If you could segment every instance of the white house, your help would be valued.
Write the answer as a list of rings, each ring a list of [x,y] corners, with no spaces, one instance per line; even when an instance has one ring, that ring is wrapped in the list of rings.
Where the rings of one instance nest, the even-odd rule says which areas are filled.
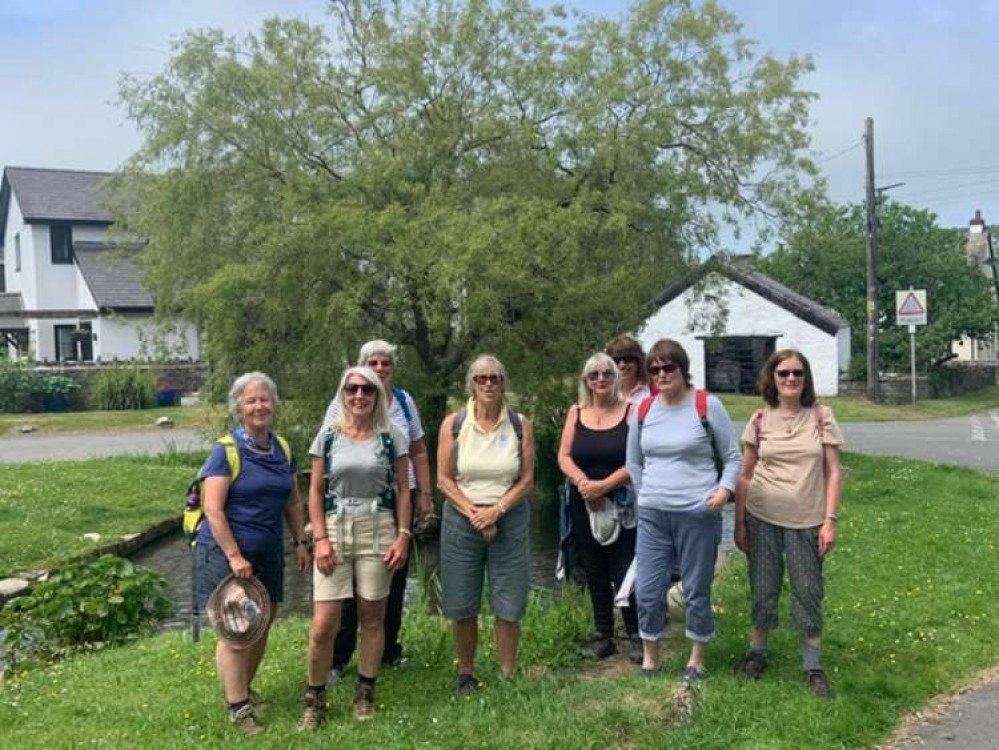
[[[196,329],[186,323],[165,327],[155,321],[153,300],[143,286],[131,258],[142,246],[114,246],[107,235],[113,219],[100,202],[101,184],[109,173],[6,167],[0,185],[0,343],[40,362],[81,362],[163,358],[198,360],[200,347]]]
[[[779,349],[794,348],[803,352],[811,362],[817,395],[837,395],[840,375],[849,368],[851,334],[848,322],[834,311],[802,296],[755,270],[747,258],[725,259],[717,255],[700,266],[697,271],[665,292],[655,302],[656,311],[642,324],[637,337],[646,350],[660,338],[672,338],[683,345],[691,359],[691,376],[696,385],[717,392],[753,393],[760,368],[770,354]]]

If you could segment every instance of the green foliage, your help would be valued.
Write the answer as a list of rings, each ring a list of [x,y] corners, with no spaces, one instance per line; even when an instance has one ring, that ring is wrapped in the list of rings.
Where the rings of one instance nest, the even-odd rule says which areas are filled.
[[[927,289],[928,325],[920,327],[917,334],[917,366],[923,371],[948,356],[951,343],[965,333],[977,336],[991,333],[993,323],[999,315],[988,278],[966,261],[963,231],[938,227],[934,214],[890,200],[879,209],[879,270],[880,350],[883,370],[909,372],[909,335],[906,327],[895,325],[895,291],[911,288]],[[764,271],[793,289],[836,310],[850,322],[853,331],[851,373],[866,372],[866,249],[864,211],[861,205],[835,206],[817,207],[788,234],[786,243],[762,262]]]
[[[101,410],[133,410],[148,409],[156,406],[156,377],[151,371],[134,367],[120,367],[122,368],[104,369],[92,378],[88,385],[89,400],[93,408]]]
[[[203,343],[217,389],[245,370],[264,369],[295,399],[328,392],[361,343],[378,335],[403,345],[401,379],[417,399],[432,437],[469,360],[480,351],[494,351],[507,365],[527,412],[564,405],[542,399],[590,353],[645,318],[645,305],[716,238],[719,220],[733,224],[779,210],[813,170],[806,156],[809,94],[797,88],[811,61],[757,54],[735,18],[712,2],[641,0],[617,20],[539,9],[524,0],[434,0],[419,4],[345,0],[329,4],[331,21],[325,28],[297,20],[268,20],[258,33],[237,41],[215,30],[186,33],[159,76],[125,79],[120,99],[145,136],[144,145],[117,177],[115,188],[134,212],[122,217],[123,227],[150,240],[140,262],[161,311],[180,314],[212,332]]]
[[[0,412],[7,413],[20,413],[28,410],[32,403],[32,398],[38,388],[38,378],[34,370],[28,363],[18,360],[12,360],[6,357],[0,357]]]
[[[2,649],[5,672],[14,672],[61,657],[70,651],[81,648],[100,648],[132,641],[151,630],[170,610],[167,581],[159,572],[134,566],[128,561],[108,554],[96,560],[86,560],[69,564],[47,580],[36,585],[28,595],[13,600],[0,613],[0,629],[7,630]]]
[[[68,400],[79,390],[80,384],[73,378],[66,376],[50,375],[41,378],[36,393],[43,398],[62,397]]]

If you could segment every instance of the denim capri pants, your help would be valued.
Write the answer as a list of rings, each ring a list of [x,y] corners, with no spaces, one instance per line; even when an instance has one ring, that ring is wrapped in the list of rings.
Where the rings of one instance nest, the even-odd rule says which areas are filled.
[[[221,580],[232,572],[227,558],[218,543],[214,540],[206,544],[195,544],[195,593],[198,603],[199,611],[204,614],[208,599]],[[269,594],[273,604],[280,603],[283,599],[284,565],[283,549],[279,546],[273,549],[259,550],[241,550],[242,555],[250,562],[253,568],[253,575],[260,580]]]
[[[530,581],[529,512],[528,504],[525,500],[511,509],[497,523],[497,537],[488,545],[481,533],[474,528],[469,520],[449,503],[444,506],[442,528],[441,571],[443,615],[450,621],[476,618],[480,612],[484,579],[488,576],[490,596],[490,610],[495,617],[509,621],[519,621],[525,615]]]
[[[667,621],[666,596],[675,562],[679,563],[686,613],[686,637],[691,641],[708,642],[715,636],[714,619],[711,604],[711,591],[722,527],[721,512],[711,511],[703,503],[698,509],[685,512],[668,511],[639,506],[636,549],[636,598],[638,607],[639,635],[643,640],[658,641],[665,635]]]

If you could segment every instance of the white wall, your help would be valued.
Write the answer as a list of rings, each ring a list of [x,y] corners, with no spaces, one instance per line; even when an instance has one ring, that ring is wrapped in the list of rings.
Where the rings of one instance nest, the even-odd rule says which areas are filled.
[[[35,250],[33,254],[34,270],[37,293],[32,309],[96,309],[96,305],[84,282],[76,264],[52,264],[51,259],[51,246],[49,226],[40,224],[29,225]],[[72,241],[104,241],[107,236],[107,227],[72,225]]]
[[[776,336],[776,349],[787,348],[799,349],[808,357],[811,364],[817,394],[831,396],[838,392],[839,373],[849,366],[849,331],[837,337],[825,332],[766,299],[714,272],[706,279],[716,301],[703,302],[691,287],[649,317],[636,336],[647,351],[660,338],[670,338],[678,341],[686,350],[691,361],[691,377],[696,387],[705,387],[705,361],[703,340],[698,336]],[[713,317],[720,304],[727,307],[728,313],[724,328],[718,332],[708,330],[704,320]],[[841,356],[845,338],[846,360]]]
[[[12,198],[9,203],[9,210],[4,238],[4,250],[5,258],[4,269],[7,292],[21,292],[26,307],[29,298],[33,299],[33,285],[28,289],[30,277],[27,273],[25,265],[26,257],[31,255],[31,239],[30,232],[24,231],[25,227],[22,215],[16,200]],[[21,271],[16,271],[16,249],[15,236],[20,232],[21,260]]]
[[[199,341],[195,327],[186,323],[178,323],[166,327],[154,320],[151,314],[123,314],[99,318],[94,323],[94,332],[98,335],[94,347],[94,355],[102,361],[133,359],[200,359]],[[158,343],[165,345],[167,349],[164,353],[158,350]]]

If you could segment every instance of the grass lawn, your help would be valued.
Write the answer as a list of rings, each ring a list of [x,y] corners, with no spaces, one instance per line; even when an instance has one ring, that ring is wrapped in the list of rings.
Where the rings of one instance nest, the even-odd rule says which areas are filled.
[[[73,432],[99,432],[153,427],[160,416],[169,416],[177,427],[199,428],[211,426],[213,412],[223,410],[222,406],[193,406],[189,407],[172,407],[143,410],[63,412],[57,413],[0,414],[0,435],[14,433],[24,424],[33,426],[37,433]]]
[[[822,398],[821,402],[833,409],[838,422],[874,422],[904,420],[922,420],[960,416],[999,407],[999,385],[993,385],[986,388],[956,397],[918,401],[916,405],[876,405],[862,398],[847,396]],[[760,408],[762,401],[758,396],[724,394],[719,395],[734,420],[747,420],[756,409]]]
[[[839,547],[828,560],[824,661],[837,696],[828,703],[813,698],[802,685],[797,638],[784,629],[773,635],[770,670],[760,683],[742,684],[731,672],[744,650],[749,624],[745,563],[737,555],[715,585],[718,639],[708,649],[709,681],[689,705],[675,685],[686,650],[675,630],[669,641],[668,677],[641,681],[630,666],[619,662],[592,667],[579,665],[574,650],[589,628],[585,600],[570,589],[561,601],[536,597],[524,625],[523,674],[509,684],[497,681],[488,639],[480,640],[483,689],[471,699],[452,700],[453,658],[446,624],[416,608],[407,614],[404,638],[415,666],[385,674],[379,682],[377,719],[361,726],[350,717],[351,683],[333,686],[331,720],[316,736],[299,736],[295,729],[303,684],[307,623],[297,618],[277,624],[257,685],[269,700],[266,735],[246,742],[227,727],[214,671],[211,638],[194,645],[184,633],[162,634],[131,647],[78,657],[0,686],[0,746],[14,748],[229,747],[446,748],[819,748],[868,747],[889,737],[901,716],[999,660],[999,620],[996,616],[999,555],[994,523],[999,509],[999,480],[970,471],[892,459],[850,455],[845,458],[846,478]]]
[[[0,464],[0,577],[19,571],[42,568],[103,545],[115,537],[140,531],[168,517],[180,515],[185,489],[205,456],[167,453],[159,457],[118,457],[78,462]],[[84,541],[81,535],[91,532],[101,534],[102,541]]]

